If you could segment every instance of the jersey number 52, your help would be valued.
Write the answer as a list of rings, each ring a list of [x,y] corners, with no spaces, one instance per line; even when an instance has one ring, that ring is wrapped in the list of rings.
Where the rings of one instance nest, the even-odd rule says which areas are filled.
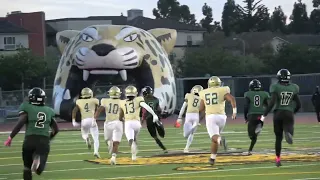
[[[218,99],[217,93],[208,93],[204,95],[206,96],[205,97],[206,105],[211,105],[218,104],[217,97]]]

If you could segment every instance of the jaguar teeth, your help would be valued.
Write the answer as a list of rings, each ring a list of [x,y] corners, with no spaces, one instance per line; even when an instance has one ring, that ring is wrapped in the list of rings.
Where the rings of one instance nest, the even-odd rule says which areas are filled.
[[[127,71],[126,70],[123,70],[119,71],[119,73],[123,81],[126,81],[127,79]]]
[[[88,70],[83,70],[83,80],[86,81],[87,81],[90,73]]]

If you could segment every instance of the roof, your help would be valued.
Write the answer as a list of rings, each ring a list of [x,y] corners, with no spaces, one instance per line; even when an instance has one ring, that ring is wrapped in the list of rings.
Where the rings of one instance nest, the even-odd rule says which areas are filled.
[[[58,32],[50,25],[51,24],[46,23],[46,28],[45,26],[46,30],[46,33],[54,33],[54,34]]]
[[[91,17],[83,18],[68,18],[58,19],[46,20],[46,22],[50,22],[69,21],[74,21],[95,20],[111,20],[113,25],[129,25],[141,28],[147,30],[155,28],[167,28],[179,30],[194,31],[206,31],[206,29],[200,27],[187,24],[168,19],[153,19],[145,17],[140,16],[135,18],[135,19],[128,21],[126,16],[89,16]]]
[[[25,29],[12,23],[7,20],[0,20],[0,33],[27,33],[29,32]]]
[[[140,28],[147,30],[155,28],[167,28],[179,30],[194,31],[207,31],[204,28],[196,26],[183,23],[174,20],[168,19],[153,19],[145,17],[140,16],[128,22],[128,25],[134,26]]]
[[[90,17],[78,18],[66,18],[58,19],[46,20],[46,22],[52,22],[69,21],[76,21],[93,20],[111,20],[114,25],[125,25],[127,22],[127,17],[125,16],[88,16]]]

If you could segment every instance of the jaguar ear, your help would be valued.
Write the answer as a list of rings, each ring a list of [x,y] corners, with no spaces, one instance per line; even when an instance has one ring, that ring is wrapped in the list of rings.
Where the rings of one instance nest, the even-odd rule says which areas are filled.
[[[56,34],[56,39],[57,45],[61,54],[63,53],[67,45],[71,40],[73,38],[81,31],[71,30],[64,30],[66,31],[61,31]]]
[[[158,39],[157,40],[163,47],[166,50],[167,54],[170,54],[174,47],[177,39],[177,31],[173,29],[161,28],[154,28],[156,29],[151,29],[147,31],[156,37],[154,38]]]

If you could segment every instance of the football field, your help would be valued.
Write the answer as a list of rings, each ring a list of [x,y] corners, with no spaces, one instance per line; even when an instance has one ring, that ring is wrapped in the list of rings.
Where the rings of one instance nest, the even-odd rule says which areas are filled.
[[[166,132],[166,136],[162,141],[169,151],[165,156],[144,127],[141,131],[138,143],[139,152],[137,162],[131,162],[130,149],[124,136],[120,148],[120,152],[117,157],[117,166],[108,165],[110,156],[107,152],[106,145],[103,140],[103,131],[100,129],[100,153],[102,159],[94,159],[92,151],[88,150],[80,135],[80,131],[63,131],[55,138],[51,145],[51,150],[46,170],[41,176],[34,175],[34,179],[51,179],[55,180],[60,179],[197,179],[221,179],[226,180],[237,179],[243,179],[248,180],[253,179],[268,180],[272,179],[277,180],[320,179],[320,126],[316,124],[295,124],[294,145],[289,145],[283,140],[283,148],[282,167],[276,168],[274,164],[274,137],[272,124],[266,124],[263,130],[259,137],[252,156],[247,156],[241,153],[247,151],[250,141],[247,135],[246,124],[227,124],[223,134],[227,138],[228,146],[228,153],[224,152],[223,148],[220,148],[219,152],[224,154],[218,155],[215,167],[208,166],[209,150],[209,139],[204,124],[199,127],[194,139],[189,155],[182,153],[186,142],[182,135],[182,128],[177,129],[167,125]],[[5,179],[21,179],[22,173],[21,147],[23,138],[23,134],[19,134],[13,141],[11,149],[0,145],[0,180]],[[1,134],[0,138],[1,144],[6,140],[7,134]]]

